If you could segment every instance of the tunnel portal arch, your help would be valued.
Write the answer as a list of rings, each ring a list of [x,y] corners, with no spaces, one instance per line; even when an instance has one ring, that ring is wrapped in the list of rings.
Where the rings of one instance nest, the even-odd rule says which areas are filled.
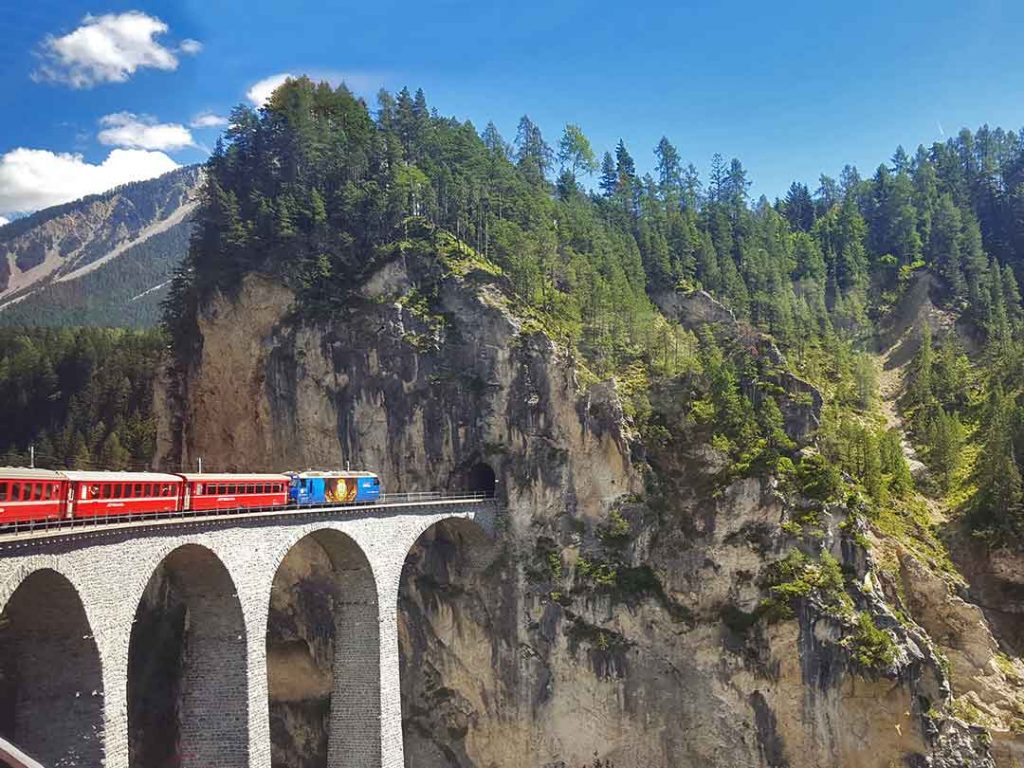
[[[129,643],[128,684],[129,765],[134,766],[173,765],[185,768],[245,768],[248,764],[247,640],[242,610],[232,577],[220,558],[207,547],[187,543],[166,554],[152,574],[136,610]]]
[[[497,477],[494,469],[489,463],[479,462],[470,467],[466,474],[466,486],[470,493],[481,494],[486,498],[494,498],[497,494]]]
[[[79,593],[68,578],[54,570],[45,568],[31,572],[17,587],[0,615],[0,735],[46,765],[101,765],[103,752],[103,691],[101,662],[98,649]]]

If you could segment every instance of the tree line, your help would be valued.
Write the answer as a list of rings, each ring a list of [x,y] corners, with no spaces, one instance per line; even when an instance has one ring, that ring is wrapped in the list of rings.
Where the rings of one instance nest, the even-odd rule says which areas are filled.
[[[979,474],[971,504],[978,527],[1019,531],[1020,488],[1018,458],[1023,437],[1019,381],[1021,302],[1018,280],[1024,245],[1024,144],[1019,134],[984,127],[909,153],[900,148],[869,176],[848,165],[834,178],[823,174],[813,187],[796,181],[781,200],[751,199],[749,177],[740,160],[715,155],[705,178],[666,136],[653,149],[653,173],[641,174],[626,143],[597,152],[579,125],[568,123],[554,143],[525,115],[510,142],[490,123],[483,128],[432,111],[422,91],[381,92],[373,109],[346,89],[301,78],[287,81],[259,111],[239,106],[210,159],[190,250],[165,303],[165,323],[179,355],[188,355],[195,338],[195,312],[210,290],[232,290],[244,274],[255,271],[276,276],[295,289],[304,314],[329,313],[407,235],[410,216],[448,232],[506,275],[517,295],[597,376],[670,375],[686,370],[715,376],[715,351],[684,337],[656,311],[650,297],[668,289],[705,289],[778,342],[796,370],[835,393],[840,416],[833,420],[831,460],[845,464],[878,497],[901,492],[910,482],[894,435],[855,426],[872,399],[868,357],[881,323],[918,274],[927,269],[939,279],[944,303],[961,317],[978,352],[967,365],[974,404],[970,413],[945,400],[949,378],[964,373],[960,355],[940,348],[932,360],[916,361],[905,408],[941,487],[952,487],[964,463],[962,448],[975,436],[999,456],[978,465],[976,475],[1002,462],[1010,484],[995,496]],[[743,416],[768,441],[775,415],[720,402],[717,407]],[[666,367],[667,335],[691,352]],[[741,381],[747,364],[741,356],[727,361]]]

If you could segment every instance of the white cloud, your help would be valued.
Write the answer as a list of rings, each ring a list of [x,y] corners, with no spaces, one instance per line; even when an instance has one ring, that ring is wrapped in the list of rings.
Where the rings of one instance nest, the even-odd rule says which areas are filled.
[[[159,123],[151,116],[120,112],[101,117],[100,124],[105,127],[99,133],[97,138],[102,144],[121,147],[155,150],[172,150],[195,145],[192,136],[188,129],[182,125],[173,123]]]
[[[181,41],[178,48],[181,53],[188,55],[195,55],[202,51],[203,45],[200,41],[189,38]]]
[[[6,218],[2,216],[0,216],[0,227],[1,227],[9,223],[9,219]]]
[[[211,112],[203,112],[194,116],[190,122],[190,127],[196,129],[222,127],[227,125],[229,121],[226,117],[215,114]]]
[[[28,212],[77,199],[86,195],[101,192],[125,183],[156,177],[177,168],[177,163],[164,153],[137,149],[114,149],[101,164],[87,163],[81,155],[36,149],[18,148],[0,156],[0,213],[4,214]]]
[[[284,83],[287,79],[296,77],[290,73],[280,73],[265,78],[252,85],[247,92],[247,98],[257,107],[262,107],[270,97],[275,89]]]
[[[177,53],[163,45],[154,38],[168,33],[169,26],[159,18],[137,11],[130,11],[122,14],[86,15],[78,28],[61,37],[47,36],[40,48],[42,63],[33,75],[34,79],[64,83],[76,88],[88,88],[100,83],[111,82],[124,82],[139,69],[146,68],[172,71],[178,67]],[[188,55],[196,53],[203,47],[196,40],[184,40],[177,51]]]

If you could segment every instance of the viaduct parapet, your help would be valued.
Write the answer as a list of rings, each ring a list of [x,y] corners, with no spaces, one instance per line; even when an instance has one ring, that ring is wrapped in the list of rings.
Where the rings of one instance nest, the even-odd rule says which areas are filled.
[[[402,768],[404,764],[400,694],[397,602],[403,563],[420,536],[442,522],[471,547],[485,547],[494,533],[496,504],[487,501],[461,504],[443,502],[355,511],[334,509],[212,521],[167,521],[0,545],[0,702],[8,739],[48,768],[70,765],[130,768],[129,711],[129,666],[141,656],[133,644],[140,603],[162,600],[153,584],[171,582],[187,609],[178,697],[180,763],[188,768],[271,768],[271,740],[268,695],[267,630],[275,574],[289,552],[310,536],[325,550],[343,598],[334,608],[334,656],[327,764],[333,768]]]

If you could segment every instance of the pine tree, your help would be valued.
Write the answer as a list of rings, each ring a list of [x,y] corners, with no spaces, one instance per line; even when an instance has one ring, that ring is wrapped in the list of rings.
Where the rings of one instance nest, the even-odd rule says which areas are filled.
[[[946,281],[953,295],[959,297],[965,294],[966,289],[961,262],[962,225],[960,215],[950,195],[946,194],[941,197],[935,211],[934,218],[930,224],[929,258],[936,267],[937,271]]]
[[[682,201],[687,210],[696,211],[700,204],[702,197],[702,185],[698,170],[691,162],[683,172],[682,185]]]
[[[515,157],[517,165],[528,180],[535,185],[543,185],[554,153],[544,140],[539,128],[528,116],[524,115],[519,122],[515,144],[516,153]]]
[[[888,477],[888,488],[890,493],[897,498],[904,498],[913,488],[913,480],[902,447],[902,440],[900,432],[894,427],[884,432],[879,442],[879,450],[881,469],[884,475]]]
[[[511,149],[498,130],[494,123],[489,121],[482,135],[482,139],[485,146],[488,150],[503,160],[507,160],[511,155]]]
[[[655,154],[657,162],[658,186],[660,197],[670,208],[678,205],[682,199],[683,189],[683,173],[679,153],[669,140],[663,136],[655,149]]]
[[[98,463],[100,468],[110,470],[124,470],[129,468],[128,466],[130,457],[128,451],[124,449],[116,432],[111,432],[103,442],[98,455]]]
[[[806,185],[793,182],[788,190],[783,208],[787,219],[793,228],[802,232],[810,232],[814,224],[815,218],[815,208],[809,191]]]
[[[614,160],[610,152],[605,152],[602,159],[599,185],[605,197],[610,198],[614,196],[618,186],[618,176]]]
[[[991,391],[982,446],[983,461],[979,461],[976,481],[979,491],[974,501],[973,516],[976,527],[988,528],[1000,534],[1018,536],[1024,533],[1024,521],[1022,480],[1014,449],[1014,436],[1019,428],[1019,412],[1012,398],[996,385]]]

